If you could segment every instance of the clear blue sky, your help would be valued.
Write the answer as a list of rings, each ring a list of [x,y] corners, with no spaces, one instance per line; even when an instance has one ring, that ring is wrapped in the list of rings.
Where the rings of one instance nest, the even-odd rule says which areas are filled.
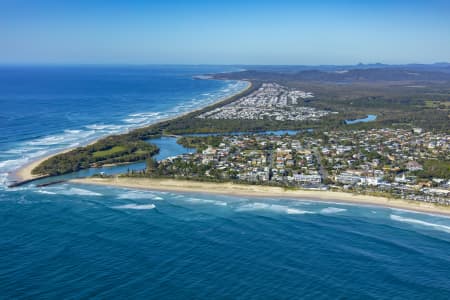
[[[184,0],[145,1],[121,0],[0,0],[0,63],[72,63],[177,64],[354,64],[360,62],[406,63],[415,62],[428,63],[440,61],[450,61],[450,0],[378,0],[374,1],[354,0],[312,0],[302,1],[276,0],[226,1]]]

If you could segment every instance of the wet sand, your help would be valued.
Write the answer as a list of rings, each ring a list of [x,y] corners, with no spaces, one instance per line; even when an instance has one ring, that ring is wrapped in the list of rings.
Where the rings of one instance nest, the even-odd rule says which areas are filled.
[[[365,205],[373,205],[419,212],[446,215],[450,215],[450,207],[439,206],[431,203],[412,201],[382,197],[341,192],[308,190],[301,190],[285,189],[281,187],[277,187],[228,183],[215,183],[186,180],[164,179],[140,178],[121,177],[103,178],[95,178],[74,179],[69,181],[74,183],[121,187],[127,188],[151,190],[179,192],[185,192],[217,194],[235,196],[246,196],[264,198],[282,198],[323,201],[327,202],[332,201]]]

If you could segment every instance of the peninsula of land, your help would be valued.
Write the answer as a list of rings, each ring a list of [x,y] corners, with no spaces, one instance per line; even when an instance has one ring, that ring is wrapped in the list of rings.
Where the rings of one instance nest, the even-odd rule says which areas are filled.
[[[253,82],[246,80],[240,80],[248,84],[244,89],[233,95],[220,99],[206,106],[171,117],[163,119],[154,124],[135,129],[130,132],[121,134],[104,137],[95,140],[82,147],[66,149],[37,159],[26,164],[14,172],[14,176],[18,181],[11,186],[17,186],[31,182],[43,178],[65,174],[92,167],[109,166],[117,164],[124,164],[138,161],[142,161],[158,152],[157,147],[149,147],[149,145],[140,143],[140,147],[133,149],[133,151],[136,155],[124,159],[123,157],[129,148],[130,143],[134,143],[163,135],[171,135],[171,133],[163,130],[165,126],[178,119],[182,120],[226,104],[240,98],[253,90],[255,85]],[[65,159],[72,161],[71,163],[67,163],[61,168],[57,166]],[[73,163],[73,157],[77,156],[80,151],[84,154],[76,159],[76,164]],[[206,80],[212,78],[208,76],[202,79]],[[89,147],[91,151],[86,151]],[[85,152],[89,152],[88,156]]]

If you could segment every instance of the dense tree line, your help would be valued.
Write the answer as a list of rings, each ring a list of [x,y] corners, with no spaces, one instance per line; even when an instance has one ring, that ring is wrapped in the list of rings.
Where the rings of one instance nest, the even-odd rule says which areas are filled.
[[[450,161],[448,160],[426,160],[423,165],[423,170],[415,172],[417,173],[415,174],[421,178],[426,179],[428,179],[439,178],[449,180],[450,178]]]
[[[218,147],[223,140],[223,136],[208,136],[204,137],[190,136],[183,136],[177,140],[177,143],[187,148],[194,148],[198,150],[199,151],[206,149],[208,145],[210,145],[214,147]]]
[[[155,154],[159,151],[158,147],[144,141],[138,140],[132,140],[122,135],[116,135],[107,137],[85,147],[80,147],[65,153],[60,154],[50,158],[42,163],[31,172],[34,174],[57,175],[65,174],[92,167],[97,167],[108,164],[132,162],[144,160]],[[108,153],[107,151],[115,147],[120,147],[121,151]],[[102,153],[102,155],[96,155],[96,153]]]
[[[247,74],[253,84],[246,90],[221,102],[171,120],[166,120],[146,127],[133,130],[128,133],[104,138],[91,145],[75,149],[66,153],[57,155],[46,161],[33,170],[33,174],[44,174],[57,175],[106,164],[146,160],[158,151],[157,147],[146,142],[146,140],[165,134],[253,132],[272,130],[291,130],[314,129],[318,132],[327,130],[366,129],[377,127],[421,127],[428,130],[450,131],[449,111],[450,89],[448,82],[418,82],[424,88],[410,88],[414,83],[408,82],[403,84],[379,81],[375,83],[366,80],[362,83],[346,82],[345,84],[333,82],[302,81],[294,76],[287,76],[276,73],[266,72],[253,77]],[[196,117],[204,112],[223,106],[251,93],[260,87],[264,81],[276,82],[291,87],[313,92],[316,98],[306,101],[302,105],[339,112],[336,114],[331,114],[318,121],[297,121],[253,120],[220,120],[200,119]],[[368,114],[374,114],[378,116],[375,122],[346,125],[344,120],[364,117]],[[189,147],[195,147],[195,140],[182,138],[179,143]],[[120,151],[106,151],[106,156],[93,154],[100,151],[110,150],[121,145]],[[428,104],[430,100],[440,101],[440,105],[435,107]],[[389,76],[405,76],[409,74],[391,72]],[[383,78],[383,74],[378,71],[371,75]],[[352,72],[356,76],[360,76],[362,72]],[[432,80],[428,77],[423,80]],[[231,76],[224,74],[219,76]]]

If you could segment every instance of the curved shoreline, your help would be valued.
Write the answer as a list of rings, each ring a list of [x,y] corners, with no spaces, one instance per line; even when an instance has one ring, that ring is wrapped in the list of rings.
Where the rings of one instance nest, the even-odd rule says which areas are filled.
[[[136,189],[159,191],[180,192],[185,192],[248,197],[308,200],[327,202],[331,201],[361,205],[377,206],[381,207],[406,210],[414,212],[435,214],[439,215],[450,216],[450,207],[438,206],[430,203],[415,201],[413,202],[400,199],[392,199],[384,197],[347,193],[343,192],[298,190],[288,190],[278,187],[229,183],[215,183],[186,180],[170,179],[136,178],[119,177],[105,178],[92,177],[88,178],[73,179],[68,182],[79,184],[97,185]]]
[[[41,179],[46,178],[52,176],[44,175],[36,175],[32,174],[32,170],[40,164],[45,161],[57,155],[65,153],[79,147],[84,147],[92,144],[110,135],[112,135],[108,134],[97,138],[87,144],[78,146],[73,148],[68,148],[36,159],[31,161],[12,172],[13,178],[18,180],[15,180],[9,187],[17,186]],[[158,120],[157,122],[144,125],[144,126],[134,128],[129,130],[130,131],[143,128],[165,122],[177,119],[185,116],[192,113],[195,113],[226,101],[252,88],[253,84],[251,81],[243,80],[235,80],[238,81],[247,83],[247,86],[243,89],[231,95],[221,98],[206,105],[193,110],[181,113],[174,116]],[[127,132],[117,133],[118,134],[124,134]]]

